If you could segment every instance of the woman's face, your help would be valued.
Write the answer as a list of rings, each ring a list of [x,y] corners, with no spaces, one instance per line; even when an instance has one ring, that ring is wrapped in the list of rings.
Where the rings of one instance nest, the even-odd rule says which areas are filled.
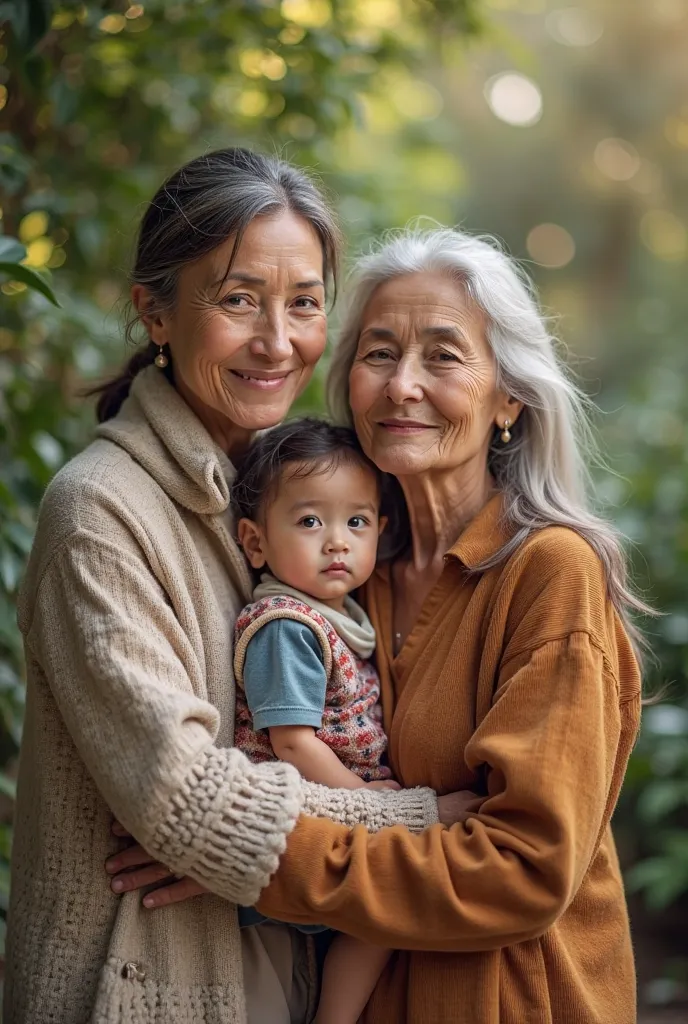
[[[350,403],[357,432],[365,452],[381,470],[400,476],[472,465],[484,473],[487,466],[487,454],[495,426],[502,426],[507,417],[513,422],[521,408],[496,387],[496,363],[485,334],[485,317],[467,294],[462,284],[439,272],[423,272],[394,278],[377,288],[364,310],[357,352],[350,373]]]
[[[146,323],[153,342],[169,346],[176,387],[206,424],[223,418],[242,430],[251,431],[275,425],[282,420],[307,383],[326,345],[326,319],[322,247],[316,232],[306,220],[288,211],[272,216],[259,216],[250,223],[242,238],[229,275],[227,271],[234,244],[234,236],[180,272],[174,310]]]

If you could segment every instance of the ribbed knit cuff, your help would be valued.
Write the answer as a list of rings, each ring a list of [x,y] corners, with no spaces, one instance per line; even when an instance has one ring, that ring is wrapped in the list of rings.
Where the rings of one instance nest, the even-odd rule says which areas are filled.
[[[237,749],[212,748],[200,755],[172,800],[172,810],[154,835],[149,851],[177,873],[190,875],[213,892],[229,900],[251,906],[276,870],[288,836],[296,824],[302,806],[302,782],[296,768],[282,761],[254,765]]]
[[[325,817],[351,827],[358,824],[363,824],[370,833],[395,825],[403,825],[413,832],[419,832],[439,822],[437,796],[432,789],[421,787],[398,791],[372,790],[361,788],[352,790],[332,789],[315,783],[303,782],[304,801],[301,813],[315,817]]]

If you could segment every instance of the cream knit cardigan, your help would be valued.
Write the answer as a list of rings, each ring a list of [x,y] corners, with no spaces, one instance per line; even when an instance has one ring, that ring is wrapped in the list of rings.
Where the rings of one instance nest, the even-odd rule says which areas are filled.
[[[253,904],[270,877],[300,812],[365,825],[371,830],[399,822],[417,831],[437,820],[433,791],[417,789],[398,794],[331,790],[303,783],[295,769],[284,763],[253,765],[232,746],[234,724],[233,629],[238,610],[251,599],[251,580],[231,532],[227,485],[233,469],[186,404],[158,370],[151,367],[139,374],[119,415],[98,429],[98,438],[55,477],[43,501],[36,538],[20,600],[19,623],[24,636],[28,677],[27,710],[19,773],[5,987],[5,1024],[241,1024],[246,1018],[236,903]],[[142,910],[140,892],[117,897],[110,891],[102,864],[119,846],[109,832],[113,812],[149,851],[177,873],[193,875],[214,893],[153,912]]]

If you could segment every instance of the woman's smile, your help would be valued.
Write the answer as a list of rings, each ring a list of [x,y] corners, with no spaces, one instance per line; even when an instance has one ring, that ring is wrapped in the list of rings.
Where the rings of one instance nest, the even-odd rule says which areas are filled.
[[[230,373],[244,383],[247,387],[262,391],[274,392],[280,390],[284,385],[291,373],[296,372],[293,370],[288,370],[279,372],[275,372],[256,370],[241,371],[232,369]]]
[[[418,421],[404,418],[390,418],[379,422],[379,426],[393,434],[407,435],[420,434],[432,430],[438,429],[436,426]]]

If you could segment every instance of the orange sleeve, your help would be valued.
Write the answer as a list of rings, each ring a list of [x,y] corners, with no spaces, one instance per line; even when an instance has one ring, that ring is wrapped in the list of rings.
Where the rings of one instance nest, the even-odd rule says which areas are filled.
[[[569,904],[587,870],[616,801],[637,720],[639,697],[625,706],[619,704],[617,686],[604,657],[585,632],[577,632],[539,647],[503,667],[494,703],[464,751],[467,763],[488,765],[488,794],[477,816],[449,829],[437,825],[416,837],[398,826],[370,836],[361,826],[351,831],[324,820],[302,818],[291,835],[277,873],[257,904],[264,914],[296,923],[323,923],[372,943],[398,948],[445,951],[482,951],[522,942],[544,933]]]

